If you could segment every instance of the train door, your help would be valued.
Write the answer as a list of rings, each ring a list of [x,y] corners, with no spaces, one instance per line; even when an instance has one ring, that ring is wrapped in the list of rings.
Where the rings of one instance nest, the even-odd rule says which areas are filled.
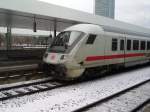
[[[107,33],[106,38],[107,36],[106,40],[105,53],[105,64],[108,65],[120,64],[124,64],[125,60],[125,39],[124,35],[120,34],[111,33]]]
[[[120,63],[123,64],[124,67],[125,61],[125,57],[126,51],[125,47],[126,49],[126,37],[122,36],[120,36],[119,39],[119,49],[120,59]]]

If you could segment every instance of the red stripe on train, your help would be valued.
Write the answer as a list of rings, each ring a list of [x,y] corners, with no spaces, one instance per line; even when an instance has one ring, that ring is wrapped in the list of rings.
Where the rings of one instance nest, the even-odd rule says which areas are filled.
[[[102,60],[113,59],[126,58],[133,57],[137,57],[144,56],[144,53],[133,53],[131,54],[121,54],[113,55],[99,56],[90,56],[86,58],[86,61],[93,61]]]

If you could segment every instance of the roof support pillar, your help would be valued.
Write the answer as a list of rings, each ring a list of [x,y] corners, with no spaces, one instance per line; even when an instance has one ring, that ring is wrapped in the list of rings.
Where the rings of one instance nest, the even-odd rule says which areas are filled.
[[[57,22],[58,21],[54,20],[54,37],[56,37],[57,31]]]
[[[11,50],[12,44],[12,40],[11,31],[11,27],[9,26],[7,27],[6,40],[6,46],[7,50]]]

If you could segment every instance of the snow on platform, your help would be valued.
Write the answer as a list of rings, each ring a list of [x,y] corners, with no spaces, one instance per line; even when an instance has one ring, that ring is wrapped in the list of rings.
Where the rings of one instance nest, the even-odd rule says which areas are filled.
[[[115,93],[125,89],[129,87],[139,83],[145,80],[150,79],[150,67],[145,67],[147,68],[144,68],[128,72],[129,73],[121,73],[117,75],[107,77],[92,81],[78,84],[70,86],[52,90],[35,94],[14,99],[1,102],[0,103],[0,112],[69,112],[86,105],[109,96]]]

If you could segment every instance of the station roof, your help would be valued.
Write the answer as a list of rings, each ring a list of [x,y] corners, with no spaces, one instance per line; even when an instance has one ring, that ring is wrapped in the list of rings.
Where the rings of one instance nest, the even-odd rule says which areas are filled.
[[[126,23],[108,18],[91,14],[75,10],[59,6],[50,4],[36,0],[0,0],[0,26],[5,27],[10,26],[16,28],[23,28],[32,29],[33,27],[33,25],[34,17],[37,23],[37,29],[49,31],[51,27],[51,29],[53,29],[54,23],[54,21],[57,21],[57,31],[60,31],[69,26],[80,23],[88,23],[100,25],[106,28],[106,27],[113,28],[122,29],[128,31],[130,31],[136,33],[140,33],[150,36],[150,29]]]

